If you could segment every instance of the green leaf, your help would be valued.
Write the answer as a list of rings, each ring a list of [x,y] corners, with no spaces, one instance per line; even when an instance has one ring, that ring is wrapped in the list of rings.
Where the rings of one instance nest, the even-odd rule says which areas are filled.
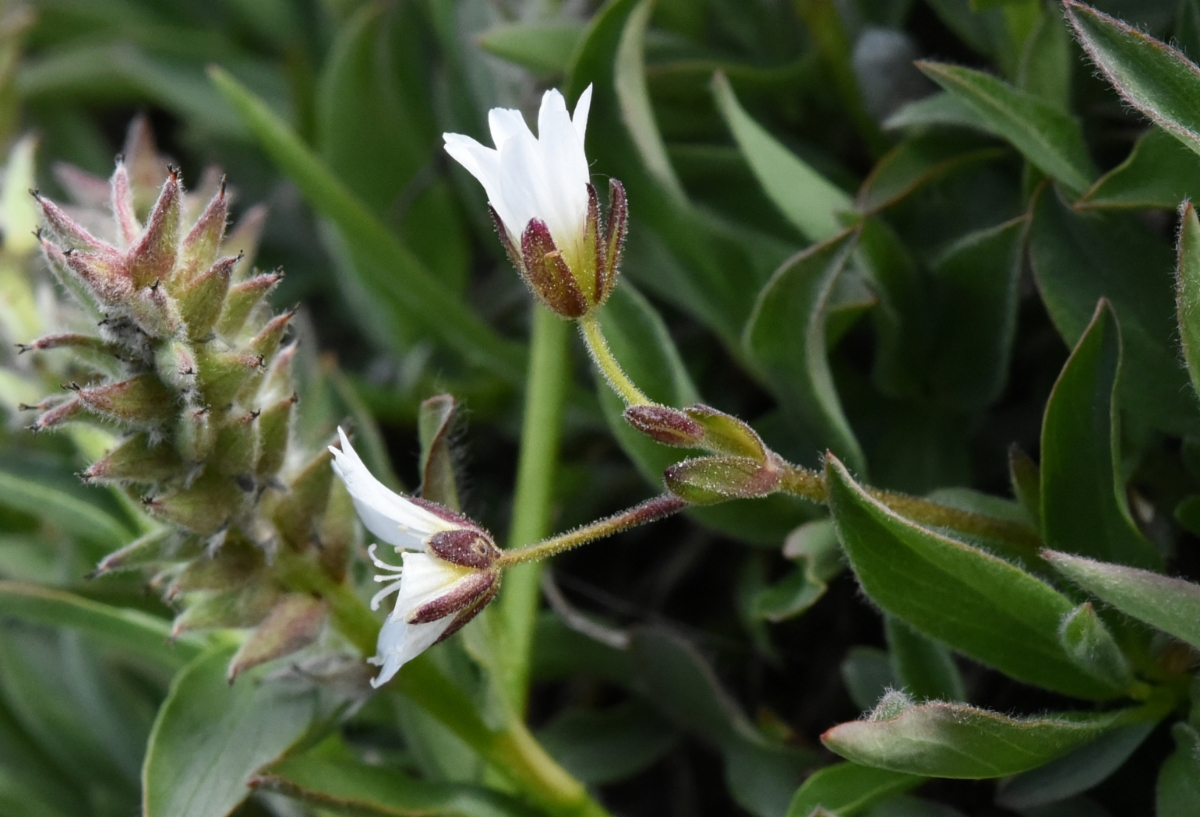
[[[1173,754],[1167,758],[1160,770],[1156,789],[1156,817],[1193,817],[1200,809],[1200,735],[1195,728],[1181,723],[1174,726],[1172,731],[1177,747]]]
[[[787,535],[783,548],[784,556],[798,563],[794,571],[776,584],[762,589],[753,599],[752,610],[755,616],[776,622],[794,617],[805,611],[825,594],[829,582],[844,570],[840,546],[833,523],[828,518],[805,523]]]
[[[1066,651],[1081,668],[1099,680],[1116,688],[1129,688],[1133,680],[1132,670],[1127,659],[1108,628],[1095,612],[1091,603],[1087,602],[1077,607],[1063,622],[1060,632],[1060,639]]]
[[[918,701],[928,700],[954,702],[966,700],[965,685],[949,651],[942,645],[920,634],[898,619],[891,617],[885,617],[885,629],[894,673],[904,691]]]
[[[1075,204],[1076,209],[1139,209],[1147,208],[1176,209],[1183,200],[1200,194],[1200,161],[1195,154],[1160,128],[1151,127],[1139,138],[1126,160],[1099,179]]]
[[[568,69],[573,55],[584,35],[584,27],[577,23],[565,21],[499,24],[478,35],[476,42],[484,51],[521,66],[540,76],[550,77],[562,75]]]
[[[1181,209],[1180,218],[1181,222],[1178,241],[1178,258],[1176,276],[1177,313],[1183,352],[1193,389],[1200,395],[1200,223],[1193,205],[1189,200]]]
[[[402,242],[329,170],[267,105],[221,68],[210,68],[210,77],[282,172],[296,184],[312,206],[336,225],[369,263],[358,268],[367,278],[360,282],[381,301],[397,325],[416,323],[471,361],[515,385],[523,379],[524,365],[521,350],[499,336],[460,300],[439,283]]]
[[[1155,727],[1151,722],[1120,727],[1054,761],[1004,781],[998,787],[996,797],[997,804],[1009,809],[1020,811],[1063,800],[1092,788],[1114,773],[1145,740]]]
[[[469,237],[444,179],[430,170],[431,157],[440,152],[440,140],[424,85],[427,80],[421,40],[428,29],[410,7],[368,3],[343,24],[324,64],[315,93],[317,144],[322,160],[377,217],[394,228],[435,279],[452,292],[461,292],[470,265]],[[372,264],[353,244],[346,248],[353,264]],[[354,304],[365,311],[378,309],[372,297],[365,297]],[[372,273],[358,273],[360,279]]]
[[[1043,190],[1035,201],[1030,236],[1030,258],[1041,297],[1059,334],[1073,348],[1093,318],[1099,298],[1108,298],[1121,322],[1123,368],[1120,407],[1144,424],[1175,433],[1186,433],[1198,423],[1195,400],[1178,359],[1171,276],[1176,260],[1166,244],[1132,215],[1117,213],[1073,213],[1051,190]]]
[[[861,213],[875,213],[896,204],[926,185],[946,175],[974,164],[994,161],[1010,153],[1006,148],[992,146],[973,136],[966,138],[959,134],[932,133],[905,140],[896,146],[877,163],[863,183],[856,197],[856,205]]]
[[[671,721],[720,748],[726,761],[725,778],[731,794],[740,805],[758,817],[770,817],[784,812],[799,783],[800,771],[813,757],[769,740],[742,713],[737,704],[721,686],[712,669],[689,643],[678,637],[658,630],[640,629],[633,633],[630,652],[638,673],[640,691]]]
[[[562,713],[537,733],[538,742],[569,772],[586,785],[599,785],[624,779],[648,767],[660,759],[678,743],[680,733],[643,703],[629,702],[601,711],[570,709]]]
[[[917,63],[922,71],[949,92],[964,100],[988,125],[990,129],[1007,139],[1036,167],[1076,191],[1086,190],[1097,175],[1086,148],[1078,121],[1035,96],[1019,90],[988,74],[967,68],[923,61]]]
[[[1009,474],[1013,493],[1035,530],[1041,533],[1041,476],[1040,467],[1019,447],[1014,444],[1009,447]]]
[[[133,654],[170,668],[178,668],[194,658],[201,651],[201,642],[191,636],[171,638],[171,623],[136,610],[116,607],[89,600],[70,593],[37,586],[0,581],[0,615],[45,626],[72,629],[114,648],[126,650]]]
[[[1152,567],[1161,567],[1161,559],[1155,547],[1140,533],[1129,514],[1121,472],[1118,446],[1119,416],[1116,405],[1117,378],[1121,360],[1121,333],[1111,306],[1103,300],[1098,304],[1093,320],[1080,339],[1059,376],[1046,406],[1041,438],[1041,514],[1043,539],[1051,548],[1125,564]]]
[[[831,508],[845,552],[867,595],[886,612],[905,621],[916,630],[1024,682],[1084,698],[1110,698],[1119,693],[1080,671],[1065,653],[1056,634],[1061,620],[1075,605],[1045,583],[1004,560],[969,545],[914,525],[870,497],[835,458],[828,458],[826,469]]]
[[[806,779],[789,806],[787,817],[808,817],[816,808],[821,807],[842,817],[851,817],[892,796],[907,791],[924,781],[921,777],[850,763],[838,763],[819,770]]]
[[[1026,718],[1013,718],[961,704],[929,703],[905,707],[897,713],[877,711],[870,719],[842,724],[827,731],[821,739],[828,748],[847,759],[860,764],[898,772],[941,778],[972,779],[1003,777],[1039,767],[1136,718],[1137,709],[1106,713],[1074,713]]]
[[[442,394],[426,399],[421,403],[418,418],[418,433],[421,449],[419,470],[421,475],[420,496],[456,511],[460,508],[451,442],[457,403],[452,395]]]
[[[1016,328],[1018,283],[1023,263],[1028,220],[1023,218],[964,236],[944,252],[934,263],[931,278],[942,308],[929,368],[929,376],[938,400],[949,407],[964,411],[980,409],[994,402],[1005,386]]]
[[[871,711],[888,690],[899,686],[889,654],[885,651],[875,647],[856,646],[850,648],[840,667],[840,674],[850,698],[861,711]]]
[[[1048,13],[1041,13],[1035,28],[1026,41],[1018,69],[1017,86],[1026,92],[1038,97],[1056,109],[1066,112],[1070,112],[1070,94],[1074,57],[1071,50],[1071,37],[1062,17],[1056,10]]]
[[[1061,573],[1098,598],[1137,619],[1151,625],[1196,647],[1200,647],[1200,585],[1152,572],[1051,551],[1043,555]]]
[[[340,752],[324,751],[324,744],[313,751],[274,762],[258,771],[251,781],[254,787],[286,794],[325,812],[366,817],[425,817],[430,814],[448,817],[532,817],[536,812],[506,796],[477,786],[417,780],[394,768],[363,763],[343,747]]]
[[[130,542],[134,537],[133,533],[112,515],[96,505],[44,481],[38,480],[35,475],[7,466],[0,466],[0,504],[20,512],[33,513],[73,536],[93,542],[107,550],[115,550]]]
[[[647,171],[669,196],[684,203],[687,197],[667,155],[666,148],[655,120],[647,85],[644,55],[646,33],[654,7],[651,0],[641,0],[630,12],[622,30],[613,68],[613,80],[622,118]]]
[[[948,92],[940,92],[907,104],[889,117],[884,123],[884,127],[889,130],[911,129],[915,130],[936,126],[964,127],[999,136],[987,119],[959,97]]]
[[[316,691],[311,688],[300,690],[278,681],[263,684],[261,670],[250,670],[231,685],[226,680],[226,668],[236,648],[220,647],[200,655],[177,675],[153,725],[142,770],[144,817],[224,817],[250,794],[249,782],[257,769],[277,758],[306,732],[317,711]]]
[[[1200,113],[1193,102],[1200,91],[1200,69],[1177,50],[1110,16],[1074,0],[1065,0],[1066,14],[1085,50],[1125,100],[1193,150],[1200,153]]]
[[[784,146],[744,110],[724,73],[716,73],[712,85],[717,106],[743,154],[766,193],[793,225],[812,242],[820,242],[831,238],[843,230],[836,214],[853,210],[853,203],[850,196],[827,180]]]
[[[837,279],[855,246],[858,236],[857,231],[848,231],[835,238],[800,253],[780,268],[759,294],[755,309],[745,329],[744,344],[749,353],[767,372],[770,385],[789,414],[814,433],[820,446],[834,451],[860,470],[866,466],[863,453],[845,416],[830,372],[827,354],[825,321],[830,297]]]

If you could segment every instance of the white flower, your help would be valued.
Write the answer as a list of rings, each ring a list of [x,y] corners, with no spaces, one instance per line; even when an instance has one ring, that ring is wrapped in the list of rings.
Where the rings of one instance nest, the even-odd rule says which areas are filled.
[[[579,317],[603,303],[615,282],[617,263],[625,228],[626,209],[624,190],[614,179],[610,183],[611,209],[608,230],[603,237],[597,195],[590,182],[590,170],[583,146],[592,94],[591,85],[580,95],[573,117],[568,113],[563,96],[556,89],[545,92],[538,117],[538,136],[534,136],[518,110],[495,108],[488,115],[494,149],[462,134],[444,133],[445,150],[475,177],[485,188],[498,231],[514,264],[537,295],[548,306],[566,317]]]
[[[371,684],[377,687],[387,681],[407,662],[440,640],[447,638],[473,618],[499,591],[500,569],[497,563],[500,553],[488,533],[471,520],[433,503],[402,496],[388,489],[371,475],[340,428],[341,450],[332,446],[334,472],[342,479],[367,530],[396,549],[403,565],[394,565],[377,558],[374,544],[369,549],[370,558],[381,571],[374,579],[386,585],[370,601],[373,610],[391,593],[397,593],[396,604],[379,634],[376,656],[368,660],[382,668]]]

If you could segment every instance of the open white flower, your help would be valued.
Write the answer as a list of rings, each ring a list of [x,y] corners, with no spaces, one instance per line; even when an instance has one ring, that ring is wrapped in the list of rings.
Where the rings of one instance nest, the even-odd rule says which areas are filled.
[[[367,530],[393,547],[402,560],[400,567],[377,558],[374,544],[368,551],[373,562],[381,571],[374,580],[386,584],[370,602],[373,610],[389,595],[397,592],[396,604],[379,634],[376,656],[368,660],[382,668],[371,684],[377,687],[387,681],[407,662],[437,642],[449,637],[473,618],[498,593],[500,582],[499,551],[487,532],[471,520],[434,503],[399,495],[387,488],[371,474],[339,428],[341,449],[331,447],[334,470],[344,483]]]
[[[534,136],[518,110],[495,108],[488,115],[494,149],[462,134],[444,133],[445,149],[484,186],[497,229],[511,259],[533,291],[547,306],[565,317],[579,318],[604,302],[615,283],[621,245],[624,239],[627,208],[623,186],[610,179],[610,210],[607,231],[603,228],[596,191],[590,183],[590,171],[583,145],[592,93],[591,85],[580,96],[572,118],[562,95],[556,89],[545,92],[538,117],[538,136]]]

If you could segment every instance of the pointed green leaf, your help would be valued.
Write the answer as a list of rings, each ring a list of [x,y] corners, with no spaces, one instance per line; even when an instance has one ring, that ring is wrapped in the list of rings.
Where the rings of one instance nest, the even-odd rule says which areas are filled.
[[[1126,160],[1099,179],[1074,206],[1079,209],[1161,208],[1175,210],[1184,199],[1200,195],[1200,158],[1177,140],[1158,127],[1151,127],[1139,138]]]
[[[906,693],[918,701],[926,700],[952,702],[966,701],[965,685],[951,654],[943,645],[919,633],[900,620],[893,617],[885,617],[885,628],[893,669],[900,685]]]
[[[1065,0],[1066,13],[1081,43],[1092,59],[1127,102],[1139,110],[1194,151],[1200,153],[1200,112],[1194,102],[1200,91],[1200,69],[1177,50],[1110,16],[1075,0]]]
[[[896,204],[924,186],[946,175],[978,163],[994,161],[1010,153],[1006,148],[994,146],[989,141],[972,136],[934,132],[905,140],[895,147],[878,162],[863,183],[856,197],[856,205],[861,212],[873,213]]]
[[[122,649],[171,668],[180,667],[198,654],[202,644],[192,636],[171,639],[171,623],[136,610],[116,607],[87,599],[67,592],[31,585],[0,581],[0,615],[46,626],[76,630],[111,647]]]
[[[1029,771],[1002,782],[997,791],[996,802],[1005,808],[1021,811],[1061,801],[1090,789],[1104,780],[1117,770],[1144,741],[1154,729],[1154,723],[1141,723],[1116,728],[1098,739],[1038,768]]]
[[[1007,139],[1036,167],[1076,191],[1086,190],[1097,175],[1087,151],[1078,121],[1039,98],[1018,89],[991,75],[972,69],[930,62],[918,62],[920,69],[949,92],[965,101],[988,125],[990,129]]]
[[[745,330],[744,345],[752,356],[769,374],[769,383],[789,413],[815,432],[821,445],[834,451],[860,470],[865,466],[862,451],[845,416],[830,372],[826,347],[825,321],[830,297],[837,279],[855,246],[858,232],[850,231],[796,255],[780,268],[760,293],[755,309]]]
[[[1121,382],[1121,409],[1137,416],[1141,423],[1181,434],[1198,425],[1195,397],[1187,387],[1187,375],[1179,364],[1171,276],[1176,261],[1167,244],[1130,213],[1074,212],[1051,190],[1043,188],[1036,200],[1030,236],[1030,257],[1039,293],[1060,335],[1073,348],[1093,318],[1099,298],[1108,298],[1120,320],[1124,367]]]
[[[921,777],[850,763],[838,763],[819,770],[808,777],[795,795],[788,809],[787,817],[809,817],[816,808],[821,807],[841,817],[851,817],[896,794],[907,791],[924,781]]]
[[[115,550],[129,543],[135,537],[123,523],[99,506],[77,496],[73,492],[36,478],[36,474],[9,466],[0,466],[0,504],[18,511],[37,515],[71,535],[97,544],[108,550]]]
[[[505,795],[478,786],[417,780],[394,768],[363,763],[344,747],[338,752],[326,751],[323,745],[313,751],[274,762],[257,772],[252,782],[256,788],[283,793],[325,813],[352,814],[368,817],[426,817],[430,815],[443,815],[447,817],[532,817],[536,812]]]
[[[456,511],[460,509],[452,446],[452,433],[458,404],[451,394],[440,394],[421,402],[418,417],[418,433],[421,449],[419,470],[421,475],[420,496]]]
[[[576,22],[546,22],[505,24],[495,26],[478,35],[476,41],[483,50],[498,57],[522,66],[541,76],[557,76],[565,73],[569,66],[573,55],[584,33],[584,27]]]
[[[1021,218],[964,236],[943,253],[933,265],[932,276],[942,308],[929,368],[930,379],[940,401],[963,411],[979,409],[991,404],[1000,394],[1007,380],[1011,350],[1016,330],[1018,282],[1022,269],[1028,220]]]
[[[849,195],[831,183],[780,143],[744,110],[725,75],[718,72],[714,77],[712,87],[718,108],[756,177],[769,197],[794,226],[811,241],[820,242],[837,235],[842,229],[836,214],[854,209]]]
[[[1176,278],[1177,313],[1184,357],[1193,388],[1200,395],[1200,223],[1193,205],[1189,200],[1181,207]]]
[[[1200,812],[1200,735],[1194,727],[1184,724],[1176,724],[1173,733],[1177,747],[1173,754],[1167,758],[1160,770],[1156,789],[1156,817],[1191,817]]]
[[[869,720],[844,723],[829,730],[822,736],[822,742],[833,751],[853,762],[893,771],[941,778],[972,779],[1003,777],[1039,767],[1137,718],[1136,709],[1107,713],[1071,713],[1018,719],[961,704],[930,703],[904,708],[899,713],[877,711]]]
[[[312,688],[298,690],[282,682],[263,683],[259,670],[246,672],[232,685],[226,681],[226,671],[235,647],[221,647],[200,655],[176,677],[156,719],[150,738],[142,772],[144,817],[224,817],[250,794],[249,781],[259,767],[276,759],[306,731],[316,713],[316,691]]]
[[[1102,562],[1058,552],[1048,551],[1044,555],[1061,573],[1098,598],[1137,619],[1151,625],[1196,647],[1200,647],[1200,585],[1140,569]]]
[[[1042,429],[1041,514],[1044,541],[1052,548],[1120,563],[1152,568],[1162,565],[1156,548],[1139,532],[1128,511],[1118,449],[1119,419],[1116,404],[1117,377],[1121,359],[1121,333],[1111,306],[1103,300],[1064,367],[1047,403]]]
[[[831,456],[826,465],[831,507],[846,554],[866,594],[886,612],[905,621],[916,630],[1017,679],[1079,697],[1104,699],[1120,692],[1098,682],[1077,668],[1065,653],[1058,639],[1058,625],[1075,604],[1044,582],[1004,560],[975,547],[919,527],[870,497],[851,477],[844,465]]]

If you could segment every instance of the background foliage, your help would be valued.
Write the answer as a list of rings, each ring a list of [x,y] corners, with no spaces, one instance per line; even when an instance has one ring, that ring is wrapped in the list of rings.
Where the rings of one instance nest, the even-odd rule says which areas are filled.
[[[898,815],[1176,816],[1200,813],[1200,729],[1195,672],[1200,631],[1200,495],[1200,223],[1186,199],[1200,192],[1200,70],[1200,3],[1190,0],[1111,0],[1084,8],[1038,0],[611,0],[607,2],[276,0],[39,0],[5,3],[0,21],[0,128],[7,143],[37,134],[12,153],[0,202],[5,228],[0,287],[5,342],[29,341],[48,296],[28,283],[24,187],[62,195],[60,162],[106,177],[131,117],[143,112],[191,186],[212,163],[228,172],[240,214],[259,201],[270,207],[256,265],[286,271],[273,303],[298,304],[300,435],[315,441],[352,419],[366,460],[396,486],[419,484],[418,455],[445,436],[418,433],[422,399],[448,391],[467,409],[451,439],[465,511],[516,543],[590,521],[660,491],[662,470],[681,456],[636,434],[576,343],[565,354],[565,403],[522,434],[531,301],[496,242],[481,189],[440,150],[444,130],[484,137],[490,107],[533,109],[545,87],[596,88],[587,141],[595,178],[616,177],[628,188],[631,218],[621,284],[600,317],[614,353],[650,398],[679,407],[702,401],[749,421],[780,455],[826,473],[830,510],[785,494],[711,505],[560,557],[548,568],[547,606],[524,631],[518,606],[505,603],[430,654],[461,702],[490,722],[522,707],[542,746],[615,814]],[[109,443],[88,429],[34,437],[25,430],[28,382],[54,383],[65,363],[33,363],[10,348],[0,375],[6,415],[0,449],[0,815],[121,815],[326,814],[525,814],[536,808],[410,695],[365,695],[330,633],[303,655],[224,680],[242,635],[225,630],[167,640],[174,612],[130,573],[86,579],[103,556],[145,532],[146,518],[124,495],[73,478]],[[549,520],[522,521],[514,464],[531,435],[538,435]],[[918,515],[900,492],[971,514]],[[528,666],[497,655],[529,648]]]

